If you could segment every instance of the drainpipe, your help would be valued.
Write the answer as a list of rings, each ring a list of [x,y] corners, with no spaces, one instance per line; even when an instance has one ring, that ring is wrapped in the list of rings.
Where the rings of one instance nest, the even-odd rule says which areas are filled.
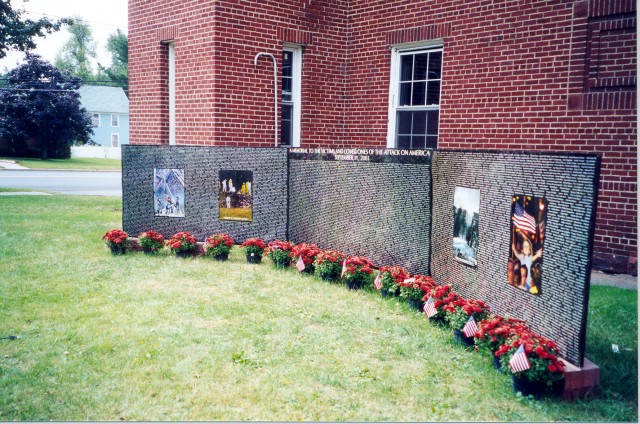
[[[274,133],[275,131],[274,139],[274,143],[275,147],[278,147],[278,109],[277,111],[278,103],[277,80],[277,63],[275,58],[271,53],[261,52],[256,55],[254,59],[254,67],[256,67],[259,56],[265,56],[271,58],[273,62],[274,86]]]

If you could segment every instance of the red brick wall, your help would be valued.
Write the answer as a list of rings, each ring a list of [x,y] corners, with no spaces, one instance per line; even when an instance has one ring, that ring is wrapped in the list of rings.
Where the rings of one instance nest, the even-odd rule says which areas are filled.
[[[444,148],[597,152],[603,155],[595,243],[595,258],[626,272],[637,250],[636,37],[635,0],[551,0],[436,1],[412,0],[393,2],[382,0],[248,0],[204,1],[130,0],[131,132],[132,144],[168,142],[166,74],[166,49],[160,42],[169,38],[176,39],[176,137],[178,144],[273,146],[273,65],[263,57],[254,69],[253,60],[257,52],[270,52],[280,61],[283,41],[306,44],[303,56],[303,105],[301,138],[303,147],[330,146],[386,146],[391,44],[442,38],[444,54],[439,146]],[[566,199],[578,206],[579,199]]]

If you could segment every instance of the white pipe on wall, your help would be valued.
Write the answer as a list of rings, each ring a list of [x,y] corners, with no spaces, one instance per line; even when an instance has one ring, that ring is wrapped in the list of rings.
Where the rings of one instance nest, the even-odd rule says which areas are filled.
[[[278,102],[277,79],[277,64],[276,59],[271,53],[261,52],[255,55],[254,62],[254,67],[256,67],[259,56],[265,56],[271,58],[273,62],[274,84],[274,133],[275,131],[274,139],[274,143],[275,147],[278,147]]]

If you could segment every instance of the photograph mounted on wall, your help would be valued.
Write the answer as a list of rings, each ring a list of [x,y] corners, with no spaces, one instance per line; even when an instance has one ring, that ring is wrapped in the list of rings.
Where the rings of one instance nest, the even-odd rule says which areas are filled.
[[[222,170],[219,173],[218,187],[219,195],[219,220],[252,221],[253,176],[252,171]]]
[[[480,191],[476,189],[461,187],[455,187],[453,212],[454,210],[453,235],[453,252],[456,260],[465,264],[473,267],[477,266],[478,232],[480,195]]]
[[[185,190],[184,169],[162,169],[154,168],[154,204],[155,216],[178,217],[185,217]]]
[[[548,204],[545,198],[520,195],[513,195],[512,200],[511,223],[511,250],[508,262],[507,277],[509,284],[536,295],[541,294],[541,288],[543,257],[543,246],[545,237],[546,219]]]

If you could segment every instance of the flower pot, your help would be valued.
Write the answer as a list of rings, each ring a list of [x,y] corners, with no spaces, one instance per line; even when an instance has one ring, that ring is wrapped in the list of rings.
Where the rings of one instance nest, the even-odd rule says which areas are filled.
[[[186,258],[194,256],[192,251],[176,251],[176,255],[177,257]]]
[[[524,396],[528,396],[533,395],[536,399],[540,399],[541,395],[545,391],[546,385],[544,382],[538,381],[533,382],[528,380],[524,377],[517,377],[516,375],[512,375],[513,391],[515,393],[520,392]]]
[[[156,251],[150,248],[144,248],[142,249],[144,254],[149,255],[154,254]]]
[[[246,253],[246,260],[248,263],[257,264],[261,262],[262,256],[258,254],[254,253]]]
[[[361,289],[363,284],[362,281],[358,280],[347,280],[346,283],[349,290],[357,290]]]
[[[503,372],[501,363],[500,358],[495,356],[495,352],[492,352],[492,361],[493,367],[497,370],[501,370],[499,371]]]
[[[441,326],[446,324],[446,322],[443,316],[433,316],[428,319],[429,323],[433,325],[437,325]]]
[[[288,257],[287,259],[278,261],[273,261],[275,267],[279,269],[284,269],[289,267],[290,265],[290,260]]]
[[[221,253],[214,255],[213,254],[214,259],[218,261],[225,261],[228,259],[229,253],[230,252],[223,252],[225,253]]]
[[[474,338],[465,336],[463,332],[461,330],[453,329],[454,341],[454,343],[463,345],[464,346],[473,346],[474,344]]]
[[[383,287],[380,291],[381,295],[386,298],[392,297],[396,297],[398,295],[398,291],[397,289],[392,291],[386,290]]]
[[[113,245],[109,246],[111,254],[115,256],[116,255],[124,255],[126,252],[126,247],[124,246],[116,246]]]
[[[410,299],[408,301],[409,306],[411,309],[415,309],[421,311],[424,305],[424,303],[422,300]]]
[[[335,282],[338,280],[339,276],[338,274],[329,274],[323,273],[319,275],[323,281]]]

